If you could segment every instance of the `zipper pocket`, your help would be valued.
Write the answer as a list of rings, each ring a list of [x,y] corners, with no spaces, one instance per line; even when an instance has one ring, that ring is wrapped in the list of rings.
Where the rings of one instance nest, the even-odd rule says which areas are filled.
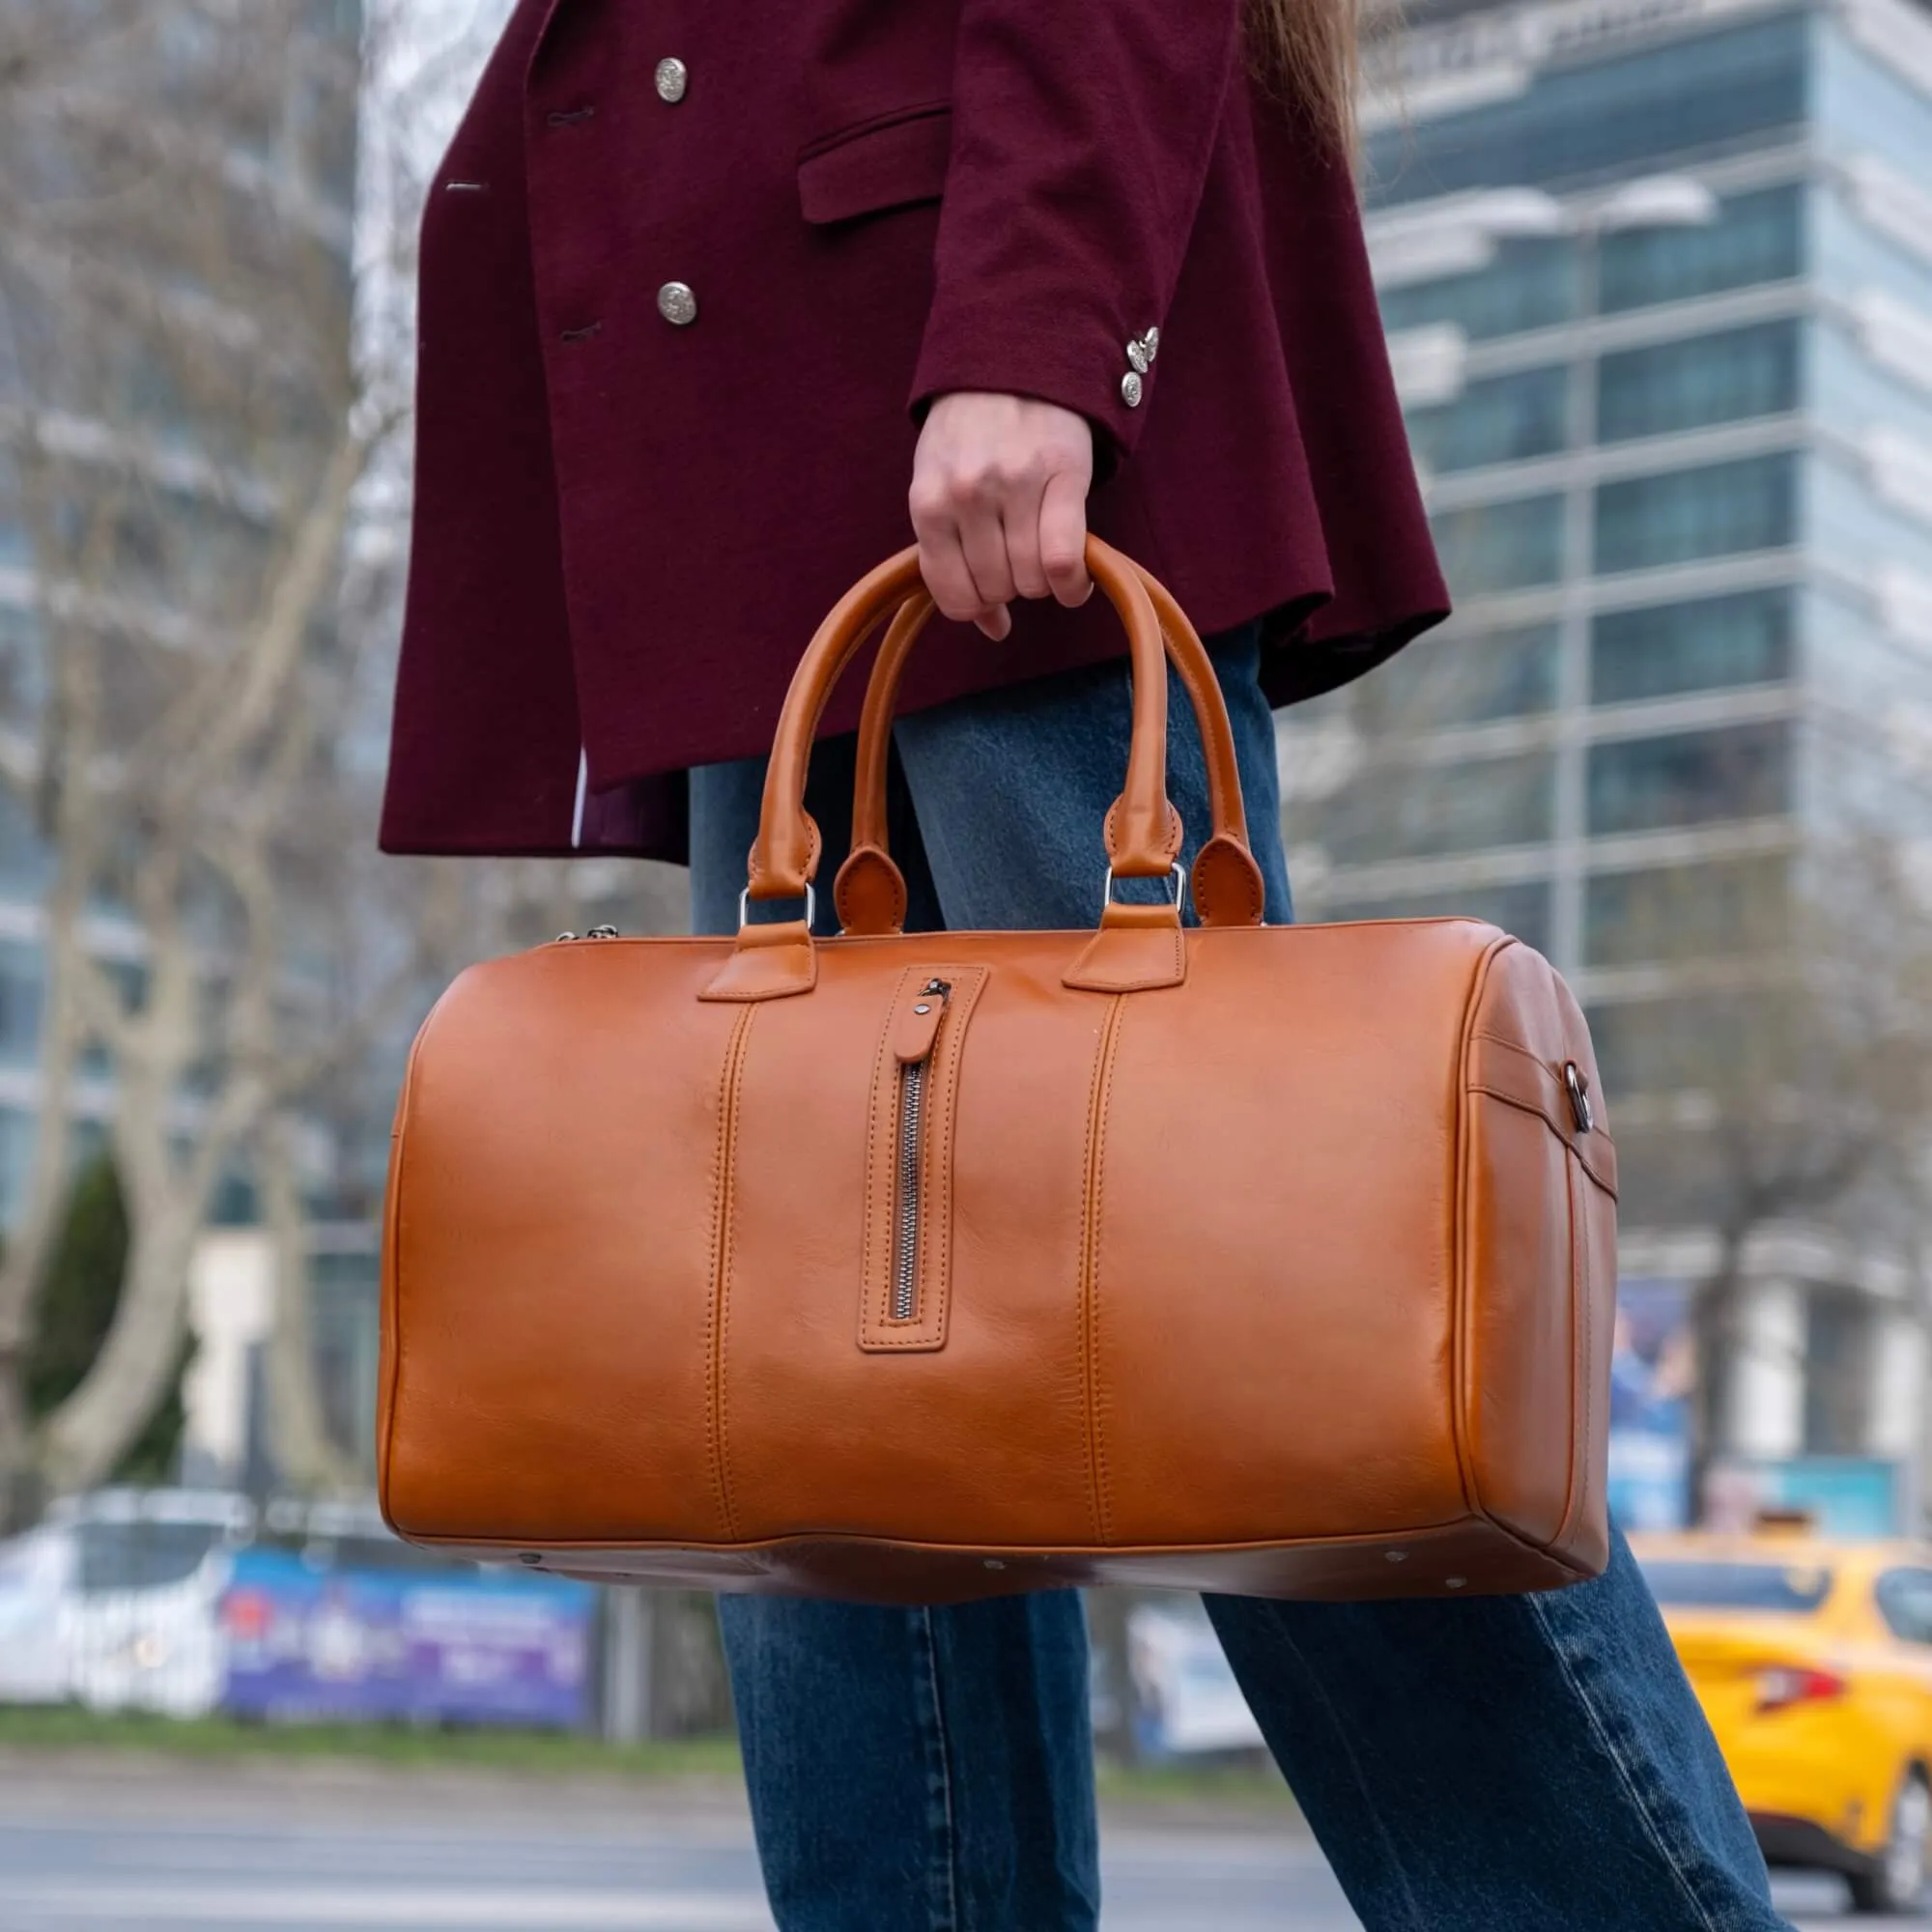
[[[865,1278],[859,1337],[862,1350],[887,1351],[932,1350],[945,1346],[951,1260],[953,1117],[965,1031],[987,969],[921,965],[899,975],[879,1040],[869,1137]]]
[[[892,1319],[902,1323],[913,1321],[918,1313],[920,1238],[922,1229],[924,1105],[928,1075],[952,989],[950,982],[935,977],[926,982],[895,1030],[895,1056],[897,1063],[897,1107],[893,1265]]]

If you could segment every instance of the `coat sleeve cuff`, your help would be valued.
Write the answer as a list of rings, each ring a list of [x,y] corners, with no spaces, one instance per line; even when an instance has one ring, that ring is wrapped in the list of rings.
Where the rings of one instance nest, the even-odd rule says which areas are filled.
[[[1107,319],[1083,314],[1073,303],[1053,317],[1017,315],[1009,304],[990,302],[935,306],[925,333],[910,402],[917,420],[938,396],[962,390],[1035,396],[1084,415],[1095,429],[1096,469],[1103,472],[1133,453],[1156,392],[1159,330],[1151,315],[1136,326],[1110,326]]]

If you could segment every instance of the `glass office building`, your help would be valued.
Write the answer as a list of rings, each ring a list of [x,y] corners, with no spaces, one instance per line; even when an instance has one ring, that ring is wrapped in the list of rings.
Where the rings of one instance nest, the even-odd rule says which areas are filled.
[[[1548,952],[1586,1001],[1615,1107],[1666,1094],[1685,1037],[1734,997],[1711,963],[1750,949],[1752,909],[1775,904],[1834,818],[1875,811],[1921,838],[1932,774],[1932,12],[1911,0],[1579,0],[1473,8],[1417,7],[1396,54],[1402,84],[1369,105],[1371,246],[1391,351],[1459,613],[1450,628],[1361,689],[1286,716],[1281,728],[1289,827],[1304,917],[1353,918],[1454,910],[1488,916]],[[1794,1233],[1783,1259],[1762,1264],[1734,1396],[1744,1451],[1916,1457],[1919,1357],[1916,1330],[1843,1253]],[[1697,1203],[1662,1171],[1628,1193],[1625,1274],[1694,1280],[1701,1265]]]

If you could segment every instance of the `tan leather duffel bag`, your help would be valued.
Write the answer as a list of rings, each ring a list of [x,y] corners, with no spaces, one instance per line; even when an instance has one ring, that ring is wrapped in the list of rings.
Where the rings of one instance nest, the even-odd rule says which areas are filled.
[[[883,843],[884,757],[896,673],[929,610],[909,552],[866,579],[827,619],[799,668],[777,732],[748,898],[810,899],[820,840],[802,805],[808,751],[831,685],[890,611],[862,735],[855,851],[838,880],[843,934],[819,941],[803,919],[715,937],[554,943],[465,972],[421,1029],[399,1107],[385,1229],[379,1480],[387,1520],[410,1540],[572,1575],[887,1601],[946,1601],[1053,1585],[1115,1581],[1328,1599],[1545,1589],[1592,1576],[1606,1560],[1605,1438],[1613,1302],[1615,1169],[1584,1021],[1560,978],[1532,949],[1471,920],[1264,928],[1227,716],[1201,642],[1164,592],[1097,542],[1091,564],[1127,627],[1135,684],[1132,753],[1095,873],[1096,931],[901,934],[902,886]],[[1198,929],[1175,906],[1119,903],[1114,878],[1169,878],[1181,834],[1166,797],[1164,639],[1208,747],[1214,828],[1191,872]]]

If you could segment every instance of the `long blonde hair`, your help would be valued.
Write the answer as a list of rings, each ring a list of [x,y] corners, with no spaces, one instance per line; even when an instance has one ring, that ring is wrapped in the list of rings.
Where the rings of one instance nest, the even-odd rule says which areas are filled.
[[[1360,79],[1363,0],[1250,0],[1251,60],[1261,74],[1286,101],[1303,114],[1316,132],[1353,158],[1357,151],[1355,105]]]

